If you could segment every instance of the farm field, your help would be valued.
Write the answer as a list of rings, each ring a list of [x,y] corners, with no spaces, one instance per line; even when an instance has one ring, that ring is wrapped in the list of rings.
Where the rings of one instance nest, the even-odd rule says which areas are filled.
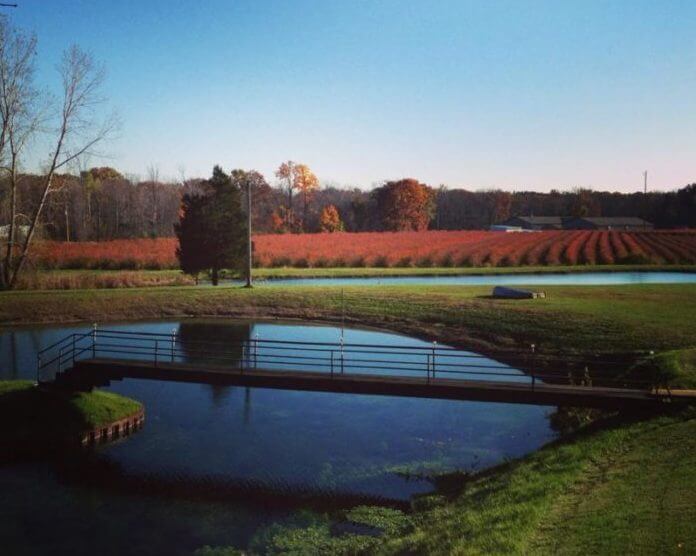
[[[589,265],[671,265],[696,263],[696,230],[631,232],[607,231],[550,231],[510,233],[478,231],[389,232],[258,235],[254,237],[255,266],[262,268],[296,267],[301,268],[379,267],[386,268],[564,266]],[[36,268],[51,269],[159,270],[177,268],[176,238],[149,239],[118,240],[103,242],[41,242],[34,252],[33,261]]]

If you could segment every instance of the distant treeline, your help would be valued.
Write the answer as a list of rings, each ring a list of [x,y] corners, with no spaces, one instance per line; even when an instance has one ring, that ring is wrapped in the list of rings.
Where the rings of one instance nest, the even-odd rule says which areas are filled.
[[[58,175],[42,217],[42,236],[48,239],[78,241],[97,241],[124,238],[165,237],[174,236],[174,224],[179,221],[182,194],[198,189],[203,181],[195,179],[177,183],[162,182],[155,178],[143,181],[128,179],[112,168],[95,168],[77,175]],[[507,192],[499,190],[472,191],[442,187],[431,189],[433,201],[427,211],[428,229],[456,230],[461,229],[482,229],[515,215],[556,216],[639,216],[653,223],[659,228],[696,227],[696,183],[675,191],[624,194],[578,189],[566,192]],[[384,195],[355,188],[320,187],[313,189],[297,203],[295,210],[303,216],[292,221],[287,217],[288,194],[285,186],[272,186],[260,179],[253,184],[253,227],[256,232],[320,231],[322,227],[322,211],[330,205],[335,206],[346,231],[376,231],[391,228],[384,205]],[[18,195],[19,214],[31,214],[41,196],[41,176],[25,175],[21,177]],[[7,224],[9,217],[8,185],[0,181],[0,226]]]

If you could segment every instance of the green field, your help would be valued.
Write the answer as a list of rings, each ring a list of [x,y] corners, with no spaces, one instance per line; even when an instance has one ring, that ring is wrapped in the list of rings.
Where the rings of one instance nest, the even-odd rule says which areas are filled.
[[[344,308],[347,322],[386,327],[495,353],[513,350],[527,350],[530,343],[535,343],[541,352],[622,352],[640,350],[657,352],[694,347],[696,335],[696,284],[669,285],[587,286],[544,286],[548,298],[539,300],[503,300],[490,298],[491,287],[447,286],[331,287],[260,287],[252,290],[229,286],[214,288],[140,288],[107,290],[21,291],[0,293],[0,323],[11,324],[42,322],[96,322],[190,316],[271,317],[339,320]]]

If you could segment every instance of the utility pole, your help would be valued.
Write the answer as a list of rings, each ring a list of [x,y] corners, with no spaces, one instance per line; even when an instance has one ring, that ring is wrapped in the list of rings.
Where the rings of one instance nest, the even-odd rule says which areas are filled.
[[[251,180],[247,172],[246,182],[247,188],[247,258],[246,279],[246,283],[245,287],[250,288],[252,287],[252,259],[253,255],[252,242],[252,216],[251,211],[252,203],[251,204],[252,189]]]
[[[643,201],[642,206],[643,204],[642,212],[643,212],[642,216],[644,220],[648,217],[646,205],[647,203],[647,178],[648,172],[646,169],[643,173],[644,183],[644,194]],[[647,224],[644,224],[644,229],[647,229]]]

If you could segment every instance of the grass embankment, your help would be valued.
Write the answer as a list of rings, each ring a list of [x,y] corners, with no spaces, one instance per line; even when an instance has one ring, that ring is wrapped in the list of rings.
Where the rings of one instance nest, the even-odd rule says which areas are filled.
[[[384,535],[378,538],[358,535],[332,536],[327,522],[302,527],[277,529],[264,535],[266,553],[369,554],[619,554],[691,553],[696,550],[696,438],[696,421],[693,410],[678,416],[664,416],[641,422],[616,421],[604,425],[596,424],[574,436],[552,444],[529,456],[470,477],[444,477],[436,493],[416,500],[414,513],[408,516],[392,510],[362,508],[347,513],[346,519],[382,528]]]
[[[659,377],[661,383],[668,385],[677,383],[683,388],[696,389],[696,348],[678,350],[672,350],[657,354],[631,369],[629,375],[634,376],[651,373]]]
[[[174,286],[187,286],[196,284],[194,278],[184,274],[179,270],[47,270],[27,273],[20,278],[17,289],[24,290],[52,290],[75,289],[89,289],[102,288],[107,289],[120,288]]]
[[[593,265],[547,266],[494,267],[347,267],[325,268],[301,268],[287,267],[254,269],[254,278],[259,281],[288,278],[335,278],[396,277],[481,276],[511,274],[562,274],[596,272],[628,272],[633,271],[656,272],[696,272],[696,265]],[[20,280],[18,289],[27,290],[88,289],[102,288],[106,289],[163,286],[191,286],[195,284],[194,278],[184,274],[179,270],[49,270],[26,273]]]
[[[89,393],[83,392],[71,392],[39,387],[30,381],[0,381],[0,460],[29,453],[41,453],[71,443],[79,441],[81,434],[131,415],[142,409],[142,405],[134,400],[112,393],[95,390]]]
[[[344,306],[347,322],[389,327],[446,341],[491,350],[526,349],[533,341],[541,351],[620,352],[639,350],[663,351],[693,347],[696,336],[696,284],[668,285],[581,286],[543,287],[549,296],[542,300],[507,300],[490,298],[491,287],[449,286],[316,287],[261,287],[250,290],[238,287],[196,288],[165,288],[44,292],[17,291],[0,293],[0,324],[82,321],[86,322],[195,316],[272,317],[340,320]]]

